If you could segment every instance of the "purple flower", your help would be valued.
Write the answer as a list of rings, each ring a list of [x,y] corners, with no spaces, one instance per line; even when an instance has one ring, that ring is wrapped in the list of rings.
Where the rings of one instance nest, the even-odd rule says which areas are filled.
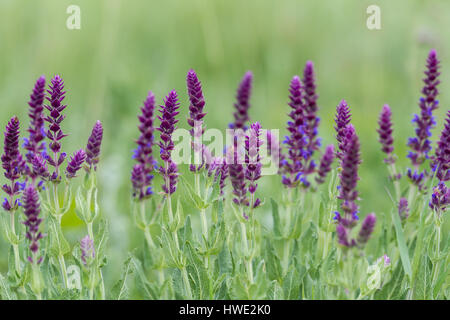
[[[366,216],[366,217],[363,222],[357,239],[358,244],[362,246],[366,244],[368,241],[373,231],[376,222],[376,218],[375,214],[371,213]]]
[[[42,221],[39,217],[40,209],[39,197],[38,193],[33,184],[29,184],[24,190],[22,199],[23,203],[24,213],[26,217],[24,224],[27,228],[26,237],[30,242],[30,250],[34,256],[27,258],[33,263],[40,263],[41,259],[34,261],[33,258],[37,252],[39,248],[39,244],[38,242],[43,236],[39,230],[39,226]]]
[[[202,135],[204,131],[203,124],[203,119],[206,114],[203,110],[205,103],[203,95],[201,83],[198,78],[194,70],[191,69],[188,73],[186,79],[189,98],[190,102],[189,111],[189,117],[187,120],[188,124],[192,127],[190,133],[193,139],[192,144],[193,149],[196,154],[201,154],[202,158],[202,163],[197,166],[193,165],[190,166],[190,170],[193,172],[197,172],[204,167],[205,162],[209,163],[206,158],[207,158],[207,154],[205,155],[203,151],[210,152],[204,145],[197,141]]]
[[[25,163],[19,151],[19,137],[20,133],[19,128],[20,123],[18,118],[14,115],[9,121],[5,129],[4,136],[4,150],[3,154],[1,158],[2,164],[3,169],[5,170],[4,174],[6,178],[12,182],[20,178],[22,172],[23,172]]]
[[[316,178],[316,182],[319,184],[325,183],[324,182],[327,175],[331,170],[331,166],[335,156],[334,151],[334,146],[329,144],[326,148],[324,153],[321,159],[318,171],[318,175]]]
[[[248,206],[249,202],[247,198],[247,190],[245,176],[245,169],[242,163],[237,159],[237,155],[238,151],[234,148],[228,148],[226,156],[227,158],[229,177],[232,185],[234,198],[233,197],[233,202],[238,205],[244,206]]]
[[[258,186],[256,182],[260,179],[261,175],[261,166],[262,168],[260,153],[260,149],[262,142],[260,138],[261,134],[261,125],[256,121],[250,128],[247,132],[245,143],[245,152],[246,150],[245,159],[246,166],[245,171],[245,177],[249,182],[248,188],[249,192],[253,195],[256,191],[257,187]],[[256,207],[255,204],[260,202],[257,198],[251,206]]]
[[[419,189],[420,190],[424,190],[425,188],[423,181],[425,176],[423,172],[421,172],[419,173],[415,168],[414,172],[409,168],[408,167],[407,176],[412,183],[416,185]]]
[[[237,100],[234,106],[236,110],[233,115],[235,119],[233,124],[229,127],[236,129],[241,129],[245,130],[246,128],[245,124],[249,120],[248,111],[250,107],[249,103],[251,92],[252,86],[253,76],[252,72],[248,71],[244,76],[237,90],[236,100]]]
[[[33,177],[39,177],[43,179],[47,179],[50,176],[45,159],[39,154],[35,154],[33,158],[34,159],[31,159],[32,168],[31,172]]]
[[[220,195],[224,196],[224,192],[226,179],[228,177],[229,173],[228,165],[226,161],[226,157],[220,157],[216,159],[215,163],[215,167],[213,168],[215,171],[215,181],[216,183],[218,179],[218,181],[220,189]]]
[[[358,193],[356,189],[357,183],[359,179],[358,174],[358,168],[361,161],[360,158],[360,147],[359,140],[357,135],[354,131],[353,125],[350,124],[346,134],[351,133],[351,135],[346,137],[347,143],[341,162],[342,171],[340,177],[340,193],[339,198],[346,201],[352,202],[356,200],[358,196]]]
[[[81,258],[82,261],[84,265],[88,265],[93,258],[95,257],[95,253],[94,242],[87,234],[85,237],[80,240]]]
[[[407,145],[411,148],[411,150],[408,156],[416,167],[424,162],[428,158],[428,154],[431,149],[431,143],[429,139],[431,135],[431,130],[435,125],[435,120],[432,114],[434,110],[438,108],[438,101],[436,98],[438,94],[438,90],[437,87],[440,82],[438,78],[440,74],[439,69],[439,62],[436,52],[433,48],[429,53],[427,60],[427,70],[424,72],[426,76],[423,80],[424,82],[424,86],[422,90],[423,97],[421,97],[419,103],[420,111],[420,115],[415,115],[413,121],[416,125],[415,134],[416,132],[416,137],[410,138]]]
[[[30,122],[28,130],[29,134],[29,138],[25,140],[24,148],[28,151],[27,156],[28,162],[31,162],[35,154],[43,152],[45,146],[43,141],[45,137],[43,110],[44,109],[43,105],[45,94],[45,86],[46,82],[44,76],[41,76],[36,82],[31,95],[28,104],[30,108],[29,109],[28,115],[30,119]]]
[[[302,172],[303,166],[302,162],[304,155],[304,148],[307,143],[307,138],[305,134],[305,129],[304,114],[305,106],[303,102],[303,89],[299,76],[294,76],[290,84],[290,95],[289,97],[290,101],[288,104],[292,109],[288,116],[292,119],[287,124],[287,129],[290,135],[286,137],[284,144],[286,144],[288,148],[288,153],[283,162],[283,168],[282,172],[285,174],[283,178],[282,182],[287,187],[292,188],[296,186],[300,180],[298,178]]]
[[[314,65],[312,61],[307,61],[306,65],[304,69],[303,77],[302,81],[304,85],[304,105],[305,129],[308,140],[306,147],[307,157],[305,167],[309,170],[304,170],[306,175],[314,171],[314,167],[311,167],[311,158],[314,152],[319,149],[320,145],[320,139],[317,138],[318,130],[320,119],[317,115],[318,107],[316,102],[318,97],[316,93],[315,74],[314,69]]]
[[[393,130],[391,121],[392,113],[389,105],[385,104],[383,107],[378,121],[379,127],[377,131],[379,134],[379,142],[381,143],[383,152],[386,153],[387,157],[385,160],[386,163],[391,164],[395,162],[395,159],[392,154],[394,149],[393,146],[393,139],[392,134]]]
[[[351,120],[351,115],[350,110],[346,101],[342,99],[336,109],[335,123],[336,137],[338,143],[339,151],[337,152],[337,156],[340,160],[344,152],[345,143],[346,143],[345,139],[345,135],[346,129],[349,124]]]
[[[450,202],[450,189],[442,182],[440,182],[433,190],[432,196],[430,201],[429,203],[429,207],[434,211],[440,213],[438,212],[443,212],[447,209],[446,208]]]
[[[103,134],[103,128],[101,123],[98,119],[95,124],[93,128],[90,136],[87,143],[86,150],[86,163],[90,166],[86,167],[86,169],[89,173],[93,168],[94,172],[99,161],[100,150]]]
[[[450,111],[447,112],[447,117],[440,139],[437,143],[437,147],[435,152],[435,156],[433,159],[432,167],[436,173],[436,177],[441,181],[446,181],[450,180]]]
[[[155,100],[154,95],[150,90],[148,95],[141,108],[141,113],[138,117],[140,135],[137,141],[137,148],[133,157],[138,163],[133,168],[131,176],[132,185],[134,190],[133,195],[137,198],[142,199],[152,194],[150,186],[153,178],[152,173],[156,165],[156,162],[153,156],[154,134],[154,120]]]
[[[58,167],[65,161],[65,154],[61,153],[58,159],[58,154],[61,150],[61,145],[60,140],[66,136],[62,131],[60,125],[66,116],[61,113],[68,106],[61,104],[65,97],[64,84],[62,78],[57,74],[51,81],[50,89],[46,91],[50,94],[46,98],[50,103],[49,105],[45,105],[46,109],[51,113],[43,119],[49,123],[49,127],[46,134],[50,141],[49,147],[54,154],[54,158],[48,157],[48,163],[56,169],[52,175],[52,180],[57,180],[59,173]]]
[[[83,164],[86,159],[86,155],[85,150],[81,149],[75,152],[74,153],[72,157],[71,157],[66,169],[66,177],[70,179],[76,176],[77,171],[81,168]]]
[[[172,135],[176,127],[177,120],[175,118],[178,113],[179,104],[176,91],[173,89],[165,99],[164,104],[160,106],[161,116],[157,116],[161,122],[160,127],[156,129],[161,132],[161,142],[159,143],[160,149],[160,154],[161,158],[164,162],[164,167],[160,167],[160,171],[164,178],[165,182],[163,186],[163,191],[168,195],[172,194],[176,189],[178,170],[176,164],[171,161],[171,153],[174,148],[174,144],[172,139]]]
[[[267,142],[267,154],[276,164],[279,168],[281,162],[284,158],[282,152],[281,146],[279,144],[278,138],[274,136],[270,130],[267,130],[266,136]]]
[[[409,215],[409,213],[408,202],[406,198],[402,197],[403,198],[400,198],[398,206],[398,212],[401,219],[401,220],[405,220]]]
[[[346,247],[350,247],[351,245],[351,244],[348,239],[348,234],[347,230],[342,224],[338,224],[336,228],[338,243]]]

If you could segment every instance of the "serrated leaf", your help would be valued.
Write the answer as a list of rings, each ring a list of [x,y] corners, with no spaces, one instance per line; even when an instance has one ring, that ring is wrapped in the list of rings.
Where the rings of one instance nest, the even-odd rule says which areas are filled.
[[[281,238],[282,236],[281,225],[279,213],[278,205],[276,201],[272,198],[271,199],[272,210],[273,226],[273,230],[275,238]]]

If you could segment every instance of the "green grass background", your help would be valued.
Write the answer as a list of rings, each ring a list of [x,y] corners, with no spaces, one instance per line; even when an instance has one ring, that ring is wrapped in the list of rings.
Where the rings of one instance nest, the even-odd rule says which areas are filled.
[[[110,257],[106,277],[109,283],[118,277],[123,260],[128,250],[142,244],[143,238],[134,226],[130,213],[130,191],[129,174],[132,163],[131,156],[138,133],[136,126],[138,110],[148,90],[153,90],[159,104],[170,89],[177,89],[181,102],[180,126],[186,128],[187,100],[185,77],[189,67],[196,70],[203,85],[207,112],[206,121],[207,127],[224,129],[231,120],[236,86],[246,70],[254,71],[254,85],[250,114],[252,121],[258,120],[266,128],[278,128],[285,132],[289,80],[296,74],[301,74],[306,60],[313,60],[316,68],[321,122],[320,133],[324,144],[334,143],[333,119],[336,105],[343,98],[347,99],[353,114],[353,122],[361,140],[363,162],[360,169],[361,211],[363,215],[373,211],[379,214],[390,209],[390,203],[385,190],[387,172],[383,163],[376,132],[378,114],[382,105],[388,102],[392,108],[395,131],[395,146],[400,165],[408,166],[406,140],[413,134],[412,115],[416,112],[426,56],[430,48],[436,48],[442,63],[440,108],[436,113],[438,126],[433,131],[433,141],[439,136],[450,101],[449,87],[450,83],[450,1],[414,1],[410,0],[382,1],[225,0],[152,1],[134,0],[83,1],[71,0],[0,0],[0,123],[4,126],[9,118],[15,114],[22,120],[22,132],[28,124],[27,103],[34,82],[42,73],[48,79],[59,73],[65,81],[67,92],[67,116],[62,129],[70,135],[63,141],[63,148],[68,154],[84,146],[95,120],[102,119],[105,131],[99,175],[102,214],[110,221]],[[62,222],[72,245],[83,235],[82,223],[71,211]],[[381,30],[368,30],[366,26],[366,7],[375,3],[381,7]],[[278,177],[263,177],[261,192],[263,198],[278,197],[282,189]],[[66,25],[66,9],[72,3],[81,7],[81,30],[67,30]],[[0,239],[0,271],[5,272],[7,247],[5,239]],[[260,214],[266,214],[267,204]]]

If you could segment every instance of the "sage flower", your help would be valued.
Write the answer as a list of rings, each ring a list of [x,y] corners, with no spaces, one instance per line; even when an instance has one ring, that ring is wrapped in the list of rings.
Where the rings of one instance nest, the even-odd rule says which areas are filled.
[[[28,103],[29,107],[28,115],[30,119],[29,127],[28,129],[29,137],[23,140],[25,141],[23,146],[28,152],[25,156],[30,164],[33,158],[35,154],[43,152],[45,148],[45,144],[43,141],[46,135],[45,133],[43,112],[44,108],[43,104],[45,96],[45,86],[46,82],[44,76],[40,76],[36,82],[31,95]]]
[[[250,107],[249,99],[250,100],[252,86],[253,76],[252,72],[247,71],[241,81],[237,90],[236,98],[236,102],[234,106],[236,110],[233,115],[235,120],[233,124],[230,124],[230,128],[235,129],[240,129],[247,130],[246,124],[249,120],[248,111]]]
[[[256,191],[257,187],[257,182],[261,177],[261,169],[262,165],[261,163],[260,148],[262,144],[262,140],[260,139],[261,133],[261,125],[256,121],[250,128],[247,132],[245,143],[245,161],[246,165],[245,176],[246,180],[249,181],[248,190],[252,196],[252,199]],[[257,198],[251,205],[256,208],[261,201]]]
[[[98,119],[95,124],[93,128],[90,136],[89,136],[86,148],[86,162],[88,166],[85,167],[89,173],[92,169],[95,171],[99,160],[101,144],[103,136],[103,128],[101,123]]]
[[[436,171],[436,177],[441,181],[446,181],[450,180],[450,111],[448,111],[446,121],[442,133],[438,142],[437,141],[437,146],[433,160],[432,165],[433,171]]]
[[[138,128],[140,132],[139,138],[136,140],[137,148],[134,152],[133,158],[138,162],[133,167],[131,176],[131,180],[134,192],[133,191],[133,196],[138,197],[140,200],[153,194],[151,186],[151,183],[154,176],[152,173],[156,165],[156,161],[153,156],[154,134],[154,121],[155,99],[154,94],[150,91],[141,108],[141,114],[138,116],[139,124]]]
[[[22,157],[19,150],[19,137],[20,133],[19,128],[20,123],[18,118],[14,115],[9,121],[6,126],[4,134],[4,147],[2,157],[1,155],[2,166],[4,170],[4,175],[10,182],[10,184],[4,184],[2,188],[9,197],[4,199],[2,206],[7,211],[15,210],[19,204],[17,198],[15,201],[14,198],[20,191],[20,183],[17,181],[20,177],[24,170],[25,162]]]
[[[42,220],[39,216],[40,210],[39,195],[33,184],[29,184],[24,190],[22,199],[24,211],[26,218],[24,224],[27,228],[26,237],[30,242],[29,248],[33,255],[28,258],[30,262],[39,264],[43,258],[36,260],[33,259],[38,251],[39,249],[39,241],[43,236],[39,229]]]
[[[376,218],[375,214],[371,213],[366,216],[366,217],[362,223],[362,224],[357,240],[358,244],[362,246],[363,245],[367,243],[372,233],[376,222]]]
[[[302,161],[304,154],[304,148],[307,143],[307,138],[305,134],[304,111],[305,107],[303,101],[303,91],[301,82],[299,76],[294,76],[291,81],[289,90],[290,94],[289,99],[290,100],[288,104],[292,109],[289,114],[290,120],[287,124],[287,129],[290,135],[285,137],[284,144],[287,144],[288,152],[282,164],[284,173],[282,182],[286,187],[293,188],[298,185],[301,178],[303,166]]]
[[[85,150],[81,149],[73,153],[75,154],[71,157],[70,156],[70,160],[68,163],[66,170],[66,177],[70,179],[75,177],[77,172],[81,168],[83,164],[86,159],[86,155]]]
[[[62,112],[67,106],[62,104],[62,102],[65,98],[64,83],[63,79],[57,74],[51,81],[50,89],[46,91],[50,94],[45,98],[51,103],[44,106],[49,111],[49,115],[44,118],[49,124],[46,134],[50,141],[49,148],[54,153],[53,157],[49,156],[47,158],[48,163],[56,169],[51,176],[52,181],[58,179],[59,171],[59,166],[64,162],[66,155],[65,153],[60,153],[61,149],[61,139],[66,137],[61,128],[60,124],[64,120],[65,116]]]
[[[321,159],[319,167],[317,173],[316,181],[319,185],[320,184],[324,183],[327,175],[331,170],[331,166],[334,159],[335,158],[334,147],[333,145],[328,145],[326,148],[324,153]]]
[[[433,190],[432,196],[430,202],[429,201],[429,206],[433,211],[437,212],[441,212],[445,211],[450,202],[450,189],[442,182],[440,182]]]
[[[402,197],[403,198],[400,198],[398,206],[398,213],[401,219],[401,220],[405,220],[409,215],[409,211],[408,202],[406,198]]]
[[[198,172],[204,166],[205,160],[205,156],[202,152],[207,148],[196,140],[200,139],[204,131],[203,123],[203,119],[206,114],[203,110],[205,103],[203,95],[201,83],[198,78],[194,70],[191,69],[188,73],[186,78],[189,100],[190,100],[189,111],[189,117],[187,121],[190,127],[193,127],[190,131],[191,136],[193,140],[192,145],[193,149],[196,154],[201,154],[202,160],[201,158],[202,163],[197,166],[193,165],[194,164],[190,165],[190,172]]]
[[[160,127],[156,129],[161,132],[160,133],[161,142],[159,142],[160,150],[160,156],[164,163],[164,167],[160,167],[159,169],[165,181],[163,187],[163,191],[168,195],[172,194],[176,190],[178,171],[176,164],[171,160],[171,153],[174,148],[174,144],[172,138],[173,133],[176,128],[176,123],[179,121],[175,118],[179,112],[177,111],[179,107],[178,99],[176,91],[172,90],[165,98],[164,105],[161,105],[159,110],[161,114],[158,118],[161,122]]]
[[[305,66],[302,80],[304,87],[304,107],[305,129],[307,139],[306,152],[305,156],[306,160],[304,172],[306,174],[312,173],[314,170],[314,163],[311,159],[315,151],[319,149],[321,143],[319,138],[317,138],[320,119],[317,115],[318,110],[317,101],[318,96],[316,92],[314,65],[312,61],[307,61]]]
[[[417,166],[423,163],[428,157],[428,153],[432,148],[429,138],[431,135],[431,130],[436,124],[435,119],[432,112],[437,109],[439,101],[436,98],[438,94],[437,86],[439,85],[440,81],[438,78],[440,74],[439,69],[439,62],[436,52],[433,48],[429,53],[427,60],[424,82],[424,86],[422,90],[423,97],[421,97],[419,103],[420,111],[419,115],[415,114],[412,122],[415,123],[416,127],[415,131],[416,137],[410,138],[407,145],[411,148],[411,150],[408,155],[413,165]]]
[[[379,127],[377,131],[379,134],[379,141],[382,147],[382,150],[387,156],[384,161],[389,164],[395,163],[395,159],[393,155],[393,139],[392,134],[393,130],[391,121],[392,113],[389,105],[385,104],[383,107],[378,121]]]
[[[338,142],[338,146],[337,157],[341,160],[344,150],[343,150],[345,143],[345,131],[351,120],[351,114],[347,102],[343,99],[338,105],[336,109],[335,123],[336,137]]]
[[[93,258],[95,258],[95,253],[94,242],[87,234],[85,237],[80,240],[81,260],[82,261],[84,265],[88,265]]]

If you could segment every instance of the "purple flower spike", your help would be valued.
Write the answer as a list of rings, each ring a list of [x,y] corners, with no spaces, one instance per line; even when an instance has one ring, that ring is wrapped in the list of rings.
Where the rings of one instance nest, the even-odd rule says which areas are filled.
[[[191,69],[188,73],[186,79],[189,98],[190,102],[189,111],[189,118],[186,120],[191,128],[190,133],[193,139],[192,146],[195,154],[200,154],[202,163],[197,166],[193,165],[189,166],[192,172],[197,172],[208,165],[208,159],[209,151],[206,147],[198,141],[201,137],[204,131],[203,123],[203,119],[206,114],[203,110],[205,103],[203,95],[201,83],[198,78],[194,70]],[[205,166],[205,161],[207,165]]]
[[[40,177],[40,178],[45,180],[46,179],[50,176],[50,174],[48,170],[46,162],[43,157],[39,154],[35,154],[32,160],[31,161],[32,166],[32,170],[31,172],[33,177]]]
[[[320,145],[320,141],[317,137],[320,119],[317,115],[318,107],[316,102],[318,97],[316,93],[315,74],[314,69],[314,65],[312,61],[307,61],[306,65],[304,69],[303,77],[302,81],[304,85],[304,100],[305,110],[306,134],[308,138],[308,142],[306,148],[308,156],[308,160],[310,160],[314,152],[319,149]],[[314,168],[310,168],[311,174]]]
[[[341,163],[342,171],[340,177],[340,193],[339,198],[346,201],[352,202],[356,200],[358,196],[358,193],[356,189],[357,183],[359,179],[358,174],[358,168],[361,161],[360,158],[360,147],[359,140],[357,135],[354,131],[353,127],[350,123],[347,133],[352,132],[351,136],[346,136],[347,144],[342,159]]]
[[[39,245],[38,241],[44,236],[39,231],[39,226],[42,220],[39,218],[40,208],[39,197],[38,193],[33,184],[29,184],[24,190],[22,199],[23,203],[24,213],[26,217],[24,224],[27,228],[26,237],[30,242],[30,250],[34,257],[39,249]],[[33,263],[39,263],[41,259],[34,261],[32,257],[27,258]]]
[[[81,258],[82,261],[84,265],[88,265],[92,260],[94,257],[95,259],[95,253],[94,242],[87,234],[85,237],[80,240]]]
[[[439,62],[436,52],[433,48],[429,53],[427,60],[427,68],[425,72],[426,77],[423,79],[424,85],[422,91],[423,97],[421,97],[419,103],[420,111],[420,115],[415,115],[413,121],[416,126],[415,132],[417,137],[410,138],[407,145],[412,149],[408,156],[411,160],[412,164],[416,167],[423,163],[428,158],[428,154],[431,149],[431,143],[429,139],[431,135],[431,130],[435,125],[435,120],[432,114],[438,107],[438,100],[436,99],[438,92],[437,86],[438,86],[440,82],[438,78],[440,74],[439,69]]]
[[[334,146],[332,145],[328,145],[325,150],[325,152],[322,157],[320,163],[318,171],[318,176],[316,177],[316,181],[319,185],[320,184],[324,183],[327,175],[331,170],[331,166],[335,156],[334,151]]]
[[[45,135],[44,122],[43,111],[44,107],[43,105],[45,94],[45,86],[46,82],[44,76],[41,76],[36,82],[31,95],[28,104],[30,108],[29,109],[28,115],[30,119],[30,122],[28,130],[29,134],[29,138],[25,140],[24,148],[28,151],[27,156],[28,162],[31,162],[35,154],[43,151],[45,146],[43,142]]]
[[[373,231],[376,222],[376,218],[375,214],[371,213],[367,215],[362,224],[358,237],[357,241],[359,245],[363,246],[367,243]]]
[[[165,182],[163,186],[163,190],[167,195],[171,195],[176,189],[178,170],[176,164],[171,161],[171,153],[174,148],[174,144],[172,139],[172,135],[176,127],[177,120],[175,118],[178,113],[179,104],[177,94],[173,89],[165,99],[164,104],[160,106],[161,116],[157,116],[161,122],[160,127],[156,129],[161,132],[160,152],[161,159],[164,161],[164,167],[160,167],[160,171],[164,178]]]
[[[131,176],[131,179],[133,187],[133,195],[137,198],[142,199],[152,194],[150,186],[153,178],[154,177],[152,173],[156,165],[156,162],[153,156],[154,134],[154,122],[155,100],[154,94],[150,91],[141,108],[141,113],[138,117],[140,135],[137,141],[137,148],[135,151],[134,158],[138,163],[133,168]]]
[[[247,192],[245,176],[245,170],[243,165],[237,161],[237,150],[233,150],[233,148],[227,149],[227,159],[229,175],[230,180],[232,185],[234,198],[233,197],[233,202],[238,205],[247,206],[250,204],[247,198]]]
[[[383,107],[378,121],[379,127],[377,131],[379,134],[379,142],[381,143],[383,152],[386,153],[387,157],[385,160],[386,163],[391,164],[395,162],[395,159],[392,154],[394,149],[393,146],[393,139],[392,134],[393,130],[391,121],[392,113],[389,105],[385,104]]]
[[[303,89],[299,76],[294,76],[290,84],[290,88],[289,105],[292,109],[288,116],[292,119],[287,124],[287,129],[290,134],[284,141],[288,148],[288,153],[283,162],[283,172],[285,175],[282,182],[286,187],[293,188],[298,185],[299,181],[298,177],[303,168],[302,162],[304,154],[304,148],[307,143],[307,138],[305,135],[305,129],[304,114],[305,106],[303,102]]]
[[[60,125],[66,116],[61,113],[67,106],[62,104],[63,99],[64,100],[66,91],[64,91],[64,82],[60,76],[56,75],[51,81],[50,89],[47,91],[50,96],[45,98],[50,102],[50,105],[44,105],[49,110],[50,114],[45,119],[49,124],[49,129],[47,133],[48,138],[51,139],[50,148],[54,153],[58,153],[61,149],[61,145],[59,141],[65,136],[62,131]]]
[[[15,116],[10,119],[5,129],[4,136],[4,151],[1,159],[5,177],[13,183],[16,180],[20,178],[21,174],[24,170],[25,162],[22,157],[19,151],[19,127],[20,123],[18,118]]]
[[[401,219],[401,220],[405,220],[409,215],[409,213],[408,202],[406,198],[402,197],[403,198],[400,198],[398,206],[398,212]]]
[[[429,206],[432,210],[436,212],[441,213],[445,211],[450,202],[450,189],[442,182],[440,182],[433,190],[431,201],[429,202]]]
[[[345,131],[351,120],[351,115],[350,110],[346,101],[342,99],[336,109],[335,123],[336,137],[338,143],[339,150],[337,153],[338,158],[341,159],[344,152],[345,142]]]
[[[178,111],[179,106],[177,94],[175,90],[172,90],[166,98],[165,97],[164,105],[161,105],[159,110],[161,114],[158,118],[161,122],[160,127],[156,129],[161,132],[161,141],[159,145],[161,149],[160,156],[163,161],[170,161],[171,153],[174,148],[174,144],[172,140],[172,134],[176,128],[175,124],[179,121],[174,118],[178,115]]]
[[[100,150],[103,134],[103,128],[101,123],[98,119],[93,128],[90,136],[87,143],[86,150],[86,163],[90,166],[85,168],[88,171],[92,170],[96,171],[96,167],[99,161]]]
[[[338,243],[346,247],[350,247],[351,246],[348,239],[348,234],[346,229],[342,224],[338,224],[336,228],[337,233]]]
[[[237,102],[233,105],[236,109],[233,115],[235,119],[234,124],[230,126],[235,129],[246,129],[245,125],[249,120],[248,111],[250,107],[249,103],[251,92],[252,86],[253,76],[252,72],[248,71],[244,76],[238,88],[236,98]]]
[[[446,121],[440,139],[437,143],[437,147],[435,152],[435,156],[433,159],[432,167],[435,172],[437,169],[436,176],[440,181],[446,181],[450,180],[450,111],[448,111]]]
[[[76,151],[70,159],[70,160],[66,169],[66,177],[70,179],[76,176],[77,171],[81,168],[83,164],[86,159],[86,155],[85,150],[81,149],[77,151]]]
[[[249,182],[248,189],[251,194],[255,193],[258,186],[256,182],[260,179],[261,175],[261,166],[262,168],[260,153],[260,149],[262,142],[260,138],[261,134],[261,125],[256,121],[247,132],[245,143],[245,152],[246,150],[245,158],[246,168],[245,173],[245,177]],[[255,203],[260,203],[260,199],[256,199],[252,206],[256,207]]]

